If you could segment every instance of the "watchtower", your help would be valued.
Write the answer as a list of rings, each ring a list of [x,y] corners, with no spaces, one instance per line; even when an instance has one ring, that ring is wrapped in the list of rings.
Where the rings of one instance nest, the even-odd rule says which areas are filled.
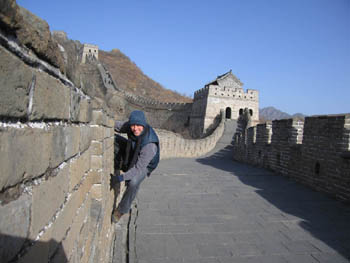
[[[248,89],[246,91],[242,88],[243,84],[231,71],[219,76],[214,80],[205,85],[205,87],[195,92],[190,120],[190,132],[193,137],[200,137],[207,132],[214,123],[216,118],[220,117],[220,111],[224,110],[226,119],[230,119],[237,120],[239,116],[243,114],[244,109],[247,108],[251,117],[252,123],[258,123],[259,119],[259,95],[257,90]]]
[[[86,59],[90,59],[97,60],[98,58],[98,46],[96,45],[88,44],[84,44],[82,56],[82,63],[85,63],[86,61]]]

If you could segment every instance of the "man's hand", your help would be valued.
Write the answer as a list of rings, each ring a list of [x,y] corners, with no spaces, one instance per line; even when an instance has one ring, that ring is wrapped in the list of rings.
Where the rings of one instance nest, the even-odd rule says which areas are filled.
[[[120,171],[120,174],[116,176],[117,178],[117,180],[120,184],[120,182],[124,181],[124,175],[123,177],[124,172],[122,171]]]
[[[114,188],[117,184],[121,184],[119,183],[125,180],[124,179],[123,173],[125,172],[119,171],[116,175],[112,174],[110,174],[110,190]]]

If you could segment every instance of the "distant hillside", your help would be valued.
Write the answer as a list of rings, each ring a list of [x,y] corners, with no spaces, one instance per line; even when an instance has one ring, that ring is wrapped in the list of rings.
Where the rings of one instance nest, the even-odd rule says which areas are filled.
[[[163,88],[160,84],[151,79],[147,76],[138,68],[136,64],[131,61],[130,58],[125,55],[118,49],[113,49],[111,52],[99,51],[99,59],[107,68],[119,88],[136,95],[141,96],[147,97],[151,99],[163,102],[192,102],[191,98],[183,96],[175,91]]]
[[[270,120],[276,120],[292,118],[297,118],[302,119],[307,115],[305,115],[301,113],[297,113],[293,115],[291,115],[289,114],[279,110],[271,106],[270,107],[266,107],[259,110],[259,115],[261,123],[262,122]]]

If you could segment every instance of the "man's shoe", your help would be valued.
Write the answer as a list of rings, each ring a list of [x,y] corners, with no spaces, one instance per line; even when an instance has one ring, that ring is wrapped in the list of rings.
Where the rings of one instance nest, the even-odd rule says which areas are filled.
[[[123,214],[121,213],[117,210],[115,210],[112,214],[112,221],[113,223],[117,223],[119,221]]]

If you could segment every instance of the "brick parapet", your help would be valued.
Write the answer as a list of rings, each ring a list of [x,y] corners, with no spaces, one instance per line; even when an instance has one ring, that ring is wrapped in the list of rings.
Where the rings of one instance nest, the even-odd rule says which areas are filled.
[[[217,142],[221,137],[224,131],[224,122],[225,120],[222,112],[220,123],[212,134],[202,139],[192,140],[185,139],[179,135],[172,132],[158,129],[156,131],[159,137],[160,141],[160,146],[161,152],[160,154],[162,159],[184,157],[197,157],[207,153],[212,150],[215,146]]]
[[[273,170],[284,175],[288,175],[288,170],[290,155],[290,147],[297,144],[302,141],[302,122],[292,119],[285,119],[283,120],[277,120],[272,122],[272,128],[271,147],[269,161],[269,167]]]
[[[263,145],[269,144],[271,143],[272,131],[272,124],[271,122],[267,122],[263,124],[258,124],[257,127],[256,144],[265,146]]]
[[[150,109],[164,110],[181,111],[191,110],[192,104],[193,103],[166,103],[144,98],[143,97],[139,97],[133,94],[129,93],[125,91],[121,91],[124,95],[125,99],[131,104],[135,104],[143,108]]]
[[[298,179],[314,188],[328,193],[341,199],[348,200],[350,195],[350,191],[347,186],[347,178],[350,173],[349,164],[349,159],[343,158],[343,154],[349,152],[349,131],[346,126],[349,119],[349,114],[343,115],[315,116],[306,118],[303,142],[303,147],[301,148],[302,164],[297,171],[299,175]]]
[[[196,91],[195,90],[194,97],[194,101],[197,100],[202,99],[207,97],[209,93],[209,87],[203,87],[205,88],[200,89]]]
[[[0,177],[0,214],[5,216],[0,217],[0,229],[6,249],[0,249],[0,258],[7,260],[19,258],[19,262],[49,262],[65,258],[69,261],[80,262],[86,253],[99,250],[104,255],[108,254],[112,244],[114,229],[110,220],[114,198],[110,185],[110,175],[113,171],[114,152],[113,147],[113,136],[114,116],[110,110],[85,94],[56,69],[21,47],[0,35],[0,65],[2,69],[0,73],[0,165],[2,169]],[[109,258],[99,258],[96,253],[93,262],[108,262]],[[100,211],[96,218],[90,217],[94,209]],[[15,222],[16,230],[11,227]],[[100,229],[93,229],[97,224]],[[93,230],[94,236],[89,234]]]
[[[224,99],[228,98],[233,97],[239,100],[245,101],[249,101],[258,102],[259,98],[259,92],[256,90],[251,89],[247,89],[245,92],[243,88],[236,87],[238,88],[226,87],[222,87],[218,85],[209,85],[208,90],[208,95],[212,97],[224,98]]]
[[[350,114],[335,115],[315,116],[305,118],[305,123],[294,119],[290,119],[273,121],[271,131],[271,123],[257,125],[256,132],[256,141],[254,144],[254,128],[248,129],[248,137],[246,141],[244,133],[236,134],[234,142],[234,150],[233,159],[271,169],[279,174],[290,177],[317,190],[325,192],[333,196],[346,201],[350,201],[350,191],[347,186],[350,173],[350,134],[349,130],[350,118]],[[271,143],[268,142],[271,134]]]

